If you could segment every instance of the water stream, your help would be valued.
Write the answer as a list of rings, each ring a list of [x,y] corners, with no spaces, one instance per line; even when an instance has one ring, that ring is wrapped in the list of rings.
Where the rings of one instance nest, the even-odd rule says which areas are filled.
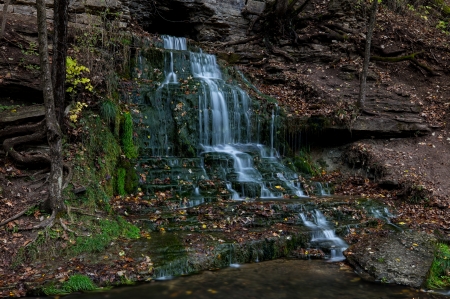
[[[328,251],[329,255],[328,261],[340,261],[345,260],[343,253],[348,247],[345,241],[344,241],[336,235],[334,230],[326,219],[324,215],[318,210],[314,210],[308,215],[304,213],[300,213],[299,215],[302,220],[304,225],[312,229],[311,247],[316,247]]]
[[[214,200],[218,195],[204,186],[205,182],[212,181],[218,186],[226,190],[229,199],[238,200],[249,198],[277,199],[287,196],[304,197],[298,175],[293,171],[281,163],[276,148],[276,120],[278,116],[278,108],[275,103],[267,116],[255,113],[260,107],[252,101],[248,94],[229,78],[225,78],[214,56],[200,51],[189,51],[186,39],[163,35],[164,55],[164,79],[155,92],[147,92],[143,86],[134,100],[140,105],[139,126],[141,130],[138,135],[145,140],[140,146],[141,155],[138,168],[145,173],[146,180],[142,188],[150,194],[163,189],[166,184],[180,198],[202,198],[206,201]],[[145,71],[149,68],[144,57],[139,57],[139,77],[145,78]],[[224,197],[219,187],[215,191]],[[184,188],[183,185],[192,185],[192,188]],[[191,158],[187,163],[182,159]],[[181,187],[177,189],[173,188],[176,184]],[[266,137],[262,140],[263,130]],[[151,168],[151,172],[144,169]]]
[[[68,299],[74,298],[82,299],[107,298],[111,299],[132,298],[214,298],[218,299],[245,298],[281,299],[296,298],[320,299],[325,298],[350,299],[360,298],[369,299],[387,299],[391,298],[402,299],[421,298],[419,299],[444,298],[436,294],[423,293],[407,287],[367,282],[361,280],[350,268],[338,263],[326,263],[322,261],[306,260],[277,260],[244,265],[238,268],[229,268],[218,271],[206,271],[201,274],[177,278],[173,280],[156,282],[130,287],[117,288],[104,293],[95,293],[75,294],[64,297]]]

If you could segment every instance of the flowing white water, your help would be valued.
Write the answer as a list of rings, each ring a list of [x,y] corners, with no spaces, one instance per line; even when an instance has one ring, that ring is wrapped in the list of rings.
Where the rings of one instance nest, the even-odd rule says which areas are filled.
[[[338,237],[335,233],[334,229],[331,228],[330,225],[323,214],[318,210],[314,210],[310,215],[310,219],[303,213],[298,214],[302,220],[304,225],[308,227],[312,230],[312,235],[311,244],[316,246],[322,248],[326,249],[330,251],[330,257],[329,261],[340,261],[345,259],[343,253],[348,247],[345,241]]]
[[[199,145],[203,149],[202,156],[210,154],[218,156],[217,161],[232,160],[232,169],[230,169],[228,163],[219,167],[217,171],[226,177],[231,173],[234,181],[241,183],[239,188],[240,194],[232,188],[232,184],[228,181],[226,185],[234,200],[247,197],[246,190],[251,190],[247,184],[259,185],[261,198],[278,198],[283,195],[279,192],[272,192],[268,187],[273,187],[270,183],[266,182],[254,164],[254,157],[250,154],[241,150],[244,146],[252,152],[260,152],[262,157],[269,163],[281,165],[274,168],[276,172],[273,179],[281,182],[294,194],[298,196],[305,196],[298,183],[298,176],[290,173],[287,178],[279,169],[283,168],[277,157],[277,152],[274,147],[275,139],[275,125],[276,111],[272,110],[272,115],[270,125],[270,131],[269,150],[260,144],[251,142],[252,130],[251,120],[252,116],[251,101],[247,93],[237,86],[228,84],[222,79],[222,73],[217,63],[215,56],[199,52],[189,52],[190,71],[193,78],[199,82],[199,100],[198,104],[199,134]],[[187,51],[186,39],[168,36],[164,36],[164,47],[171,51],[166,57],[165,79],[162,86],[172,83],[178,83],[178,71],[174,65],[174,53],[180,54],[180,51]]]

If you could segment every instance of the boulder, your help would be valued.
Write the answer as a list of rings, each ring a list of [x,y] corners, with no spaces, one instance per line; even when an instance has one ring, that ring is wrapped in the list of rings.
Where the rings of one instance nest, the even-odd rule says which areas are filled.
[[[434,246],[436,239],[432,236],[424,233],[413,231],[404,231],[400,232],[392,233],[387,236],[375,236],[372,234],[365,235],[359,242],[349,247],[344,253],[348,261],[356,270],[359,275],[363,278],[370,281],[377,281],[385,283],[394,283],[418,288],[422,286],[426,278],[434,257]]]

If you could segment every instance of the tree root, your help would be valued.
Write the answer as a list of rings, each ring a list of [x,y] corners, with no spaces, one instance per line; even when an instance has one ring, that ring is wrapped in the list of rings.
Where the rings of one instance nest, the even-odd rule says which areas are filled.
[[[3,147],[7,155],[11,156],[13,160],[22,165],[48,165],[50,162],[49,158],[44,155],[23,155],[17,152],[14,147],[19,145],[35,141],[39,141],[44,140],[46,136],[45,124],[42,120],[38,125],[34,127],[34,132],[28,135],[13,137],[3,140]],[[20,126],[16,132],[27,132],[26,128],[20,128]],[[29,128],[28,126],[25,127]]]
[[[257,35],[244,39],[235,41],[231,41],[223,44],[222,46],[226,47],[229,46],[235,45],[242,44],[253,41],[263,38],[261,36]]]
[[[417,66],[423,69],[433,76],[438,76],[439,74],[437,73],[432,69],[428,66],[418,61],[416,58],[417,55],[424,53],[424,51],[420,51],[409,55],[407,55],[396,57],[390,57],[372,56],[371,55],[370,60],[374,61],[391,62],[411,61],[413,63]]]
[[[93,217],[96,217],[103,216],[99,214],[99,215],[92,214],[85,212],[81,209],[72,207],[67,207],[67,211],[70,216],[70,212],[73,211],[79,214]]]
[[[47,135],[46,123],[44,118],[44,120],[34,124],[23,125],[10,127],[0,130],[0,137],[9,137],[3,141],[3,148],[7,155],[9,155],[14,161],[23,166],[28,165],[38,166],[45,165],[51,165],[51,160],[47,155],[37,152],[33,155],[28,154],[24,155],[16,151],[14,147],[27,143],[35,141],[43,141]],[[72,177],[72,172],[71,167],[64,162],[63,167],[67,174],[63,184],[63,189],[66,188]],[[28,133],[28,135],[10,137],[15,135]]]
[[[74,235],[78,237],[79,236],[89,236],[89,234],[79,233],[78,233],[75,231],[71,229],[66,225],[62,219],[62,218],[59,219],[60,224],[64,230],[74,234]]]
[[[296,61],[295,60],[293,57],[286,52],[273,46],[268,39],[264,39],[265,44],[268,49],[273,53],[277,55],[283,56],[283,57],[292,62]]]

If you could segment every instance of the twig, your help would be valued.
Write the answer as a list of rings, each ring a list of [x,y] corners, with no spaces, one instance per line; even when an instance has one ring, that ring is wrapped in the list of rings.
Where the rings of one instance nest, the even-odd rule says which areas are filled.
[[[0,227],[5,225],[14,220],[18,218],[27,212],[30,208],[34,207],[34,205],[29,207],[17,214],[12,217],[9,218],[5,220],[0,223]]]
[[[0,223],[0,227],[5,225],[10,222],[18,218],[24,214],[29,210],[35,206],[38,205],[44,201],[46,200],[44,198],[36,203],[27,207],[27,208],[23,210],[19,213],[10,218],[5,220]]]

